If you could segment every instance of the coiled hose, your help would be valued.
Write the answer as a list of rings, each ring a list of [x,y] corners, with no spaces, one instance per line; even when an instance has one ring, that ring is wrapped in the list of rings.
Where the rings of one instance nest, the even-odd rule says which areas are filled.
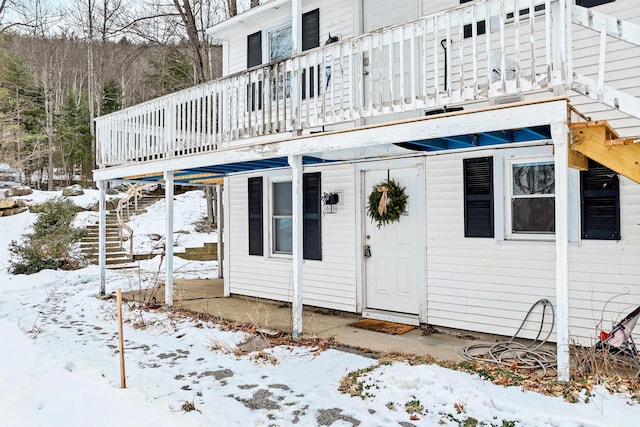
[[[555,368],[557,364],[557,359],[554,351],[542,348],[549,338],[555,324],[555,309],[548,299],[540,299],[532,305],[515,334],[509,340],[498,342],[494,344],[478,344],[467,346],[460,351],[461,356],[468,360],[494,363],[511,368],[526,369],[541,369],[545,375],[548,369]],[[519,334],[533,311],[538,305],[542,305],[542,315],[538,332],[536,338],[527,344],[517,341]],[[544,339],[539,340],[544,328],[547,308],[551,309],[551,316],[552,322],[548,332]]]

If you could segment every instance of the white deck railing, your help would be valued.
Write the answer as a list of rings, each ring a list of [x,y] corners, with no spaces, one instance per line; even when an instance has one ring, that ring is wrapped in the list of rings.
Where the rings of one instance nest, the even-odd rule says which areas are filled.
[[[441,107],[446,105],[529,91],[565,82],[561,64],[566,58],[561,42],[565,40],[564,0],[487,0],[447,11],[314,49],[280,62],[264,65],[131,107],[96,119],[98,164],[102,167],[223,149],[246,143],[246,138],[316,127],[399,112]]]

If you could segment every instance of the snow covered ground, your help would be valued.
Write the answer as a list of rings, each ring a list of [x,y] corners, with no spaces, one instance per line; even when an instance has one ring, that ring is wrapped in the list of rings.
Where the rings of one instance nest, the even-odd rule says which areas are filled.
[[[611,395],[601,387],[585,402],[572,404],[557,398],[491,384],[476,376],[429,365],[412,366],[399,362],[373,369],[360,379],[364,397],[351,397],[338,391],[340,380],[349,372],[373,366],[377,361],[359,355],[333,350],[282,346],[248,354],[233,351],[250,336],[243,332],[228,332],[214,324],[179,317],[163,311],[143,311],[125,306],[125,347],[127,389],[120,389],[119,363],[115,301],[97,299],[98,269],[94,266],[73,272],[45,271],[29,276],[7,274],[8,243],[27,231],[35,216],[29,212],[0,219],[0,417],[1,426],[273,426],[435,426],[439,425],[528,426],[636,426],[640,407],[623,394]],[[179,245],[196,246],[205,241],[215,241],[215,236],[195,233],[192,223],[203,216],[204,206],[198,191],[177,196],[175,230],[186,230]],[[164,209],[160,203],[145,216],[134,220],[138,245],[145,246],[145,234],[164,234],[164,219],[152,212]],[[175,261],[180,277],[215,277],[215,264]],[[108,271],[107,293],[132,287],[132,278],[116,271]],[[158,259],[140,264],[149,272],[158,269]],[[96,213],[82,213],[79,223],[94,222]],[[97,198],[97,193],[87,190],[83,203]],[[47,194],[39,192],[37,197],[46,198]]]

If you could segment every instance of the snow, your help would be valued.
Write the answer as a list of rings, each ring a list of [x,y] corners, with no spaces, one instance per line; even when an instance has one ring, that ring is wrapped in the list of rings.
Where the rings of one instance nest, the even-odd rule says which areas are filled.
[[[625,394],[611,394],[599,387],[588,402],[568,403],[559,398],[523,391],[518,387],[501,387],[469,374],[431,365],[412,366],[399,361],[372,369],[360,378],[364,399],[339,392],[340,380],[349,372],[375,366],[377,361],[357,354],[335,350],[318,351],[314,348],[280,346],[244,355],[236,349],[250,337],[247,333],[226,331],[214,324],[177,316],[161,310],[146,311],[124,304],[124,328],[127,389],[120,388],[119,360],[115,300],[96,298],[99,273],[96,265],[70,272],[48,270],[29,276],[8,274],[8,243],[27,231],[36,216],[28,212],[0,219],[0,396],[0,426],[154,426],[158,425],[187,426],[303,426],[462,425],[469,416],[478,420],[478,425],[567,426],[637,426],[638,406]],[[204,200],[198,191],[176,196],[175,230],[183,230],[178,247],[197,246],[206,241],[216,241],[215,234],[196,233],[193,224],[204,216]],[[164,234],[164,202],[159,202],[133,221],[137,249],[148,248],[148,234]],[[215,263],[196,263],[175,259],[179,277],[216,277]],[[107,293],[131,287],[131,278],[116,271],[107,271]],[[88,189],[79,201],[86,206],[97,200],[97,193]],[[83,212],[76,224],[94,223],[98,214]],[[158,258],[140,264],[144,271],[158,270]],[[32,199],[41,201],[57,193],[36,192]],[[405,406],[410,403],[419,410],[412,419]],[[183,411],[184,403],[193,403],[195,411]]]

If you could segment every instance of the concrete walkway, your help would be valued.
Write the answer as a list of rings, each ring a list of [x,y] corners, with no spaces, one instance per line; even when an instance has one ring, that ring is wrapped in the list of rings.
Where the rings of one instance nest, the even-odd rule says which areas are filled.
[[[339,345],[375,353],[398,352],[419,355],[430,355],[440,360],[463,360],[459,352],[463,347],[473,344],[501,341],[506,338],[479,333],[447,329],[438,327],[436,332],[427,333],[424,329],[417,328],[399,336],[357,328],[349,325],[362,318],[359,315],[304,306],[303,314],[303,336],[309,337],[334,338]],[[174,283],[174,307],[206,313],[232,321],[251,323],[265,329],[290,332],[292,328],[292,312],[289,304],[240,296],[223,297],[223,279],[176,279]],[[157,304],[164,304],[164,286],[162,285],[155,294]],[[125,293],[125,298],[143,300],[141,292]]]

